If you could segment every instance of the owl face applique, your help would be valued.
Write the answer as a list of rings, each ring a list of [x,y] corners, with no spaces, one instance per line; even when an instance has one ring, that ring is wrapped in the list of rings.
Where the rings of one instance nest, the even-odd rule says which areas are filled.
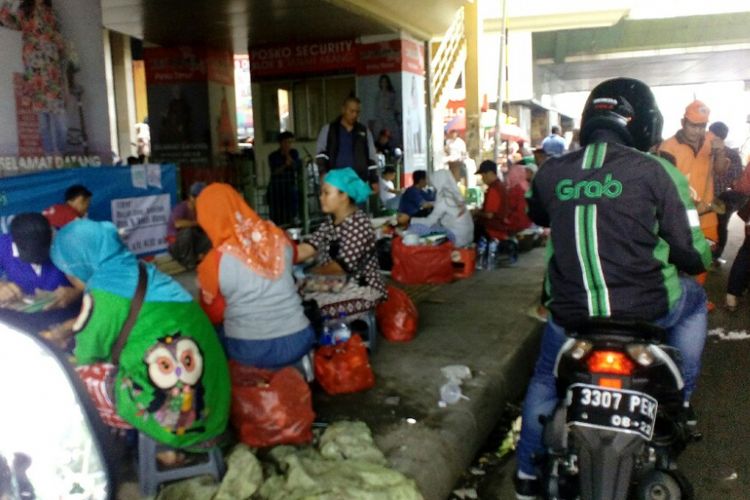
[[[182,435],[191,427],[200,416],[202,393],[201,377],[203,373],[203,357],[197,344],[192,338],[178,334],[162,338],[146,352],[144,360],[148,368],[149,379],[156,390],[155,396],[148,410],[164,429],[173,434]]]

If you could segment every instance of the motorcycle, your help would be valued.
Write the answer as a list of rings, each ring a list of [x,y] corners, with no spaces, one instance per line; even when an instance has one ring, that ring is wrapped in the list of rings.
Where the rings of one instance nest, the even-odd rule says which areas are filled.
[[[543,484],[546,499],[618,500],[635,499],[640,500],[693,499],[693,491],[689,481],[677,468],[676,459],[690,441],[699,439],[700,435],[688,423],[682,392],[684,384],[680,369],[680,354],[678,350],[665,344],[666,332],[657,326],[641,322],[617,322],[608,321],[594,321],[575,331],[567,332],[569,338],[558,353],[555,371],[560,402],[552,416],[544,420],[544,442],[548,452],[544,466],[545,476]]]
[[[0,414],[0,498],[12,500],[48,499],[55,498],[96,500],[114,498],[116,486],[110,438],[81,382],[61,353],[34,336],[0,323],[0,392],[3,396],[3,410]]]

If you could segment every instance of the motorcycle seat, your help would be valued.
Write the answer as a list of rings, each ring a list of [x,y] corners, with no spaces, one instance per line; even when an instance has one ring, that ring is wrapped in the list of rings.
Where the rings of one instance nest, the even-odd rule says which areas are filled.
[[[595,318],[587,321],[573,328],[567,330],[567,335],[574,338],[587,337],[621,337],[629,339],[635,339],[658,344],[664,343],[668,334],[665,329],[659,326],[649,322],[640,320],[615,320],[608,318]]]

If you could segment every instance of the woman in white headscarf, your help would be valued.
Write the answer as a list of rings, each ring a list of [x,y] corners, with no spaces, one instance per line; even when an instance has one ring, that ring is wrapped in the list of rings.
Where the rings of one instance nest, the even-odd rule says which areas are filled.
[[[439,170],[432,177],[432,183],[437,193],[433,211],[427,217],[419,218],[412,218],[409,228],[410,232],[422,235],[437,231],[445,231],[452,242],[458,247],[468,246],[473,240],[474,229],[472,217],[458,188],[457,181],[449,170]]]

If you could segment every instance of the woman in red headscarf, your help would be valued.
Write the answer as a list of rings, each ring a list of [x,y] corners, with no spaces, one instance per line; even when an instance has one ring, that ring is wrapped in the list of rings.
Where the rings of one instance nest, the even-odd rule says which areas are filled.
[[[214,246],[198,267],[198,279],[201,291],[201,302],[213,323],[223,323],[224,342],[228,357],[243,364],[274,369],[295,363],[312,349],[315,335],[305,314],[292,275],[293,249],[285,233],[271,222],[260,218],[230,185],[216,183],[208,186],[200,194],[196,202],[197,220]]]

